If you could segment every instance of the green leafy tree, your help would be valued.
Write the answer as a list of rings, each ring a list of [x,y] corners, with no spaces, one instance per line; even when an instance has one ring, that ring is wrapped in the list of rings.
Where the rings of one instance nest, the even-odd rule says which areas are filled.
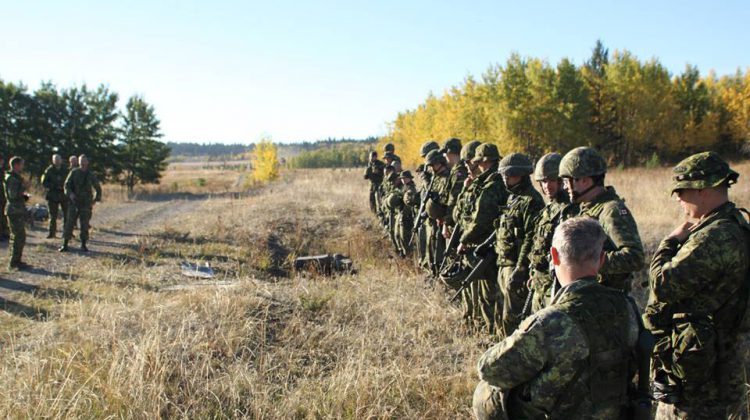
[[[139,96],[133,96],[127,102],[123,116],[118,145],[117,162],[115,173],[121,183],[127,187],[129,192],[132,193],[134,186],[140,184],[159,183],[162,173],[166,168],[170,150],[167,145],[158,140],[162,135],[160,131],[160,122],[156,116],[154,107],[146,103],[144,99]]]

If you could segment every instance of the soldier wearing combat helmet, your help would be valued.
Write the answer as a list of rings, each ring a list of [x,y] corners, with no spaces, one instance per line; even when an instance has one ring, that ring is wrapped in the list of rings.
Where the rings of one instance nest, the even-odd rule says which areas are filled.
[[[562,156],[557,153],[549,153],[540,158],[535,167],[534,178],[537,182],[547,202],[536,221],[532,244],[529,256],[530,290],[533,290],[532,312],[536,312],[545,306],[551,298],[552,286],[554,282],[550,269],[549,252],[554,231],[558,224],[565,219],[566,215],[576,211],[575,205],[571,204],[568,196],[562,186],[562,181],[559,176],[559,166]]]
[[[500,160],[499,171],[510,195],[503,213],[496,222],[496,238],[495,249],[497,254],[498,282],[502,296],[502,302],[497,301],[496,313],[498,329],[502,336],[508,336],[515,330],[525,314],[522,314],[529,291],[527,287],[529,262],[528,255],[533,241],[534,222],[544,205],[543,199],[533,186],[530,178],[533,168],[531,160],[521,153],[513,153]]]
[[[563,184],[572,202],[579,205],[578,214],[589,216],[599,221],[608,237],[604,247],[606,254],[605,262],[600,272],[600,280],[604,285],[629,292],[632,274],[644,266],[644,250],[634,218],[622,199],[618,196],[613,187],[604,184],[607,167],[605,160],[595,149],[588,147],[578,147],[567,153],[560,162],[559,175],[563,180]]]
[[[445,248],[445,239],[442,234],[442,227],[445,222],[448,212],[449,188],[449,181],[450,169],[446,160],[439,150],[432,150],[426,156],[424,162],[426,166],[430,168],[433,177],[431,190],[427,194],[427,201],[425,207],[429,220],[427,232],[427,263],[430,273],[434,276],[438,276],[438,266],[442,260],[443,255]]]
[[[468,175],[466,168],[460,161],[460,155],[462,147],[461,139],[455,138],[451,138],[446,140],[441,150],[450,168],[450,174],[447,188],[449,195],[447,205],[448,209],[443,227],[443,235],[446,239],[450,238],[452,230],[455,228],[456,222],[453,218],[453,212],[459,195],[464,186],[464,182]]]
[[[656,419],[704,419],[737,418],[746,394],[742,356],[745,352],[738,339],[738,332],[743,326],[743,317],[747,309],[748,283],[749,240],[750,228],[744,214],[729,200],[728,189],[739,177],[717,153],[705,152],[688,157],[674,168],[672,192],[686,215],[686,221],[677,226],[659,245],[650,266],[650,294],[644,317],[645,324],[657,338],[653,359],[654,396],[659,400]]]

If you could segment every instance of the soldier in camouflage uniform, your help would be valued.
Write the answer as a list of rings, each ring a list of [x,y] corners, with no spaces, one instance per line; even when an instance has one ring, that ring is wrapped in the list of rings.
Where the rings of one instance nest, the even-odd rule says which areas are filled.
[[[430,266],[427,250],[427,234],[429,229],[428,225],[431,223],[429,218],[425,218],[415,237],[418,263],[424,270],[429,270]],[[428,169],[427,165],[421,164],[417,169],[417,175],[420,181],[420,185],[418,189],[421,198],[430,184],[432,178],[432,174]],[[440,149],[439,143],[431,140],[424,143],[420,149],[420,156],[424,159],[430,151]],[[417,218],[419,215],[415,215]]]
[[[551,299],[551,291],[554,281],[550,266],[549,252],[554,231],[558,224],[565,219],[567,214],[576,212],[575,205],[571,204],[568,196],[562,186],[562,181],[559,177],[559,166],[562,156],[557,153],[549,153],[541,158],[536,164],[534,178],[538,182],[547,202],[535,222],[535,227],[531,249],[529,253],[530,290],[533,291],[532,312],[536,312],[546,306]]]
[[[533,240],[534,222],[544,205],[544,200],[533,186],[530,177],[534,169],[531,161],[525,154],[513,153],[500,160],[499,171],[510,194],[504,211],[496,223],[496,238],[495,249],[497,254],[498,276],[498,284],[502,297],[502,302],[498,300],[495,312],[498,319],[496,323],[499,335],[508,336],[517,328],[523,316],[522,312],[529,292],[527,287],[529,260],[529,253]]]
[[[408,244],[413,226],[415,214],[418,210],[419,202],[419,195],[413,180],[413,174],[409,171],[402,171],[399,176],[401,184],[401,195],[402,201],[396,221],[397,227],[397,240],[404,256],[411,252],[409,248]]]
[[[371,211],[377,215],[378,209],[378,192],[383,180],[384,174],[385,164],[377,158],[377,152],[373,151],[370,154],[369,162],[364,174],[364,179],[369,181],[370,183],[369,199]]]
[[[452,217],[455,222],[457,227],[463,230],[471,221],[474,206],[479,196],[480,188],[480,184],[474,182],[480,174],[476,162],[472,162],[475,156],[476,150],[481,143],[478,141],[472,141],[463,146],[460,155],[460,164],[464,166],[467,174],[462,191],[455,200]],[[469,327],[473,328],[480,327],[482,316],[478,306],[478,288],[475,282],[468,286],[470,287],[465,288],[461,296],[463,312],[463,317]],[[459,261],[464,266],[470,268],[476,263],[472,255],[464,254],[459,256]]]
[[[382,202],[381,210],[383,217],[383,223],[386,234],[397,252],[399,251],[395,235],[395,220],[397,203],[400,201],[400,197],[395,197],[395,195],[400,195],[398,174],[394,165],[388,165],[385,170],[385,179],[381,186]]]
[[[60,252],[65,252],[69,250],[68,245],[73,233],[73,228],[80,218],[80,229],[81,251],[88,252],[87,243],[89,236],[89,224],[92,214],[94,203],[101,201],[102,190],[96,177],[89,169],[89,164],[88,159],[85,155],[81,155],[79,159],[80,167],[72,170],[66,179],[64,188],[65,196],[70,200],[69,207],[69,214],[66,223],[63,236],[63,244],[59,249]]]
[[[48,234],[46,238],[54,238],[57,230],[57,225],[58,211],[61,210],[63,218],[63,227],[64,222],[67,218],[68,200],[65,199],[64,188],[65,181],[69,171],[62,165],[63,161],[59,153],[52,156],[52,164],[46,168],[41,179],[42,184],[46,191],[46,199],[48,204],[49,214]]]
[[[501,215],[501,209],[506,203],[508,195],[501,177],[497,172],[500,156],[496,146],[489,143],[485,143],[478,146],[471,162],[478,167],[481,172],[471,183],[466,200],[462,200],[460,221],[463,231],[459,242],[458,253],[465,256],[463,263],[473,268],[484,255],[475,255],[472,251],[485,242],[493,232],[493,222]],[[487,332],[492,333],[495,328],[495,304],[498,296],[496,264],[488,264],[486,272],[481,274],[472,286],[475,290],[478,298],[474,311],[480,313]]]
[[[8,240],[10,233],[7,218],[3,216],[0,219],[0,241],[4,241]],[[5,159],[3,155],[0,155],[0,180],[4,180],[6,175],[5,168]],[[7,203],[4,191],[0,191],[0,209],[5,209]]]
[[[462,146],[460,139],[455,138],[447,139],[441,150],[450,168],[450,172],[448,184],[449,196],[447,204],[448,208],[443,227],[443,235],[445,239],[449,239],[454,228],[457,222],[453,219],[453,213],[458,197],[464,186],[464,182],[468,176],[468,172],[460,157]]]
[[[481,381],[474,394],[473,407],[477,419],[621,419],[625,417],[628,400],[628,387],[635,373],[635,348],[639,334],[638,313],[634,303],[621,292],[598,284],[596,280],[597,272],[603,259],[602,245],[607,237],[597,222],[589,218],[572,218],[559,225],[553,239],[552,258],[562,287],[550,306],[525,319],[514,333],[487,351],[477,363]]]
[[[645,324],[657,338],[653,361],[654,395],[660,402],[657,408],[657,419],[700,419],[747,418],[738,414],[747,396],[742,358],[747,349],[742,347],[738,335],[748,303],[748,272],[750,257],[750,226],[742,212],[729,200],[728,189],[740,176],[715,152],[703,152],[689,157],[675,166],[672,189],[689,220],[680,225],[659,244],[650,266],[650,297],[644,316]]]
[[[446,242],[442,234],[442,226],[446,219],[448,210],[449,188],[449,180],[450,170],[446,160],[439,150],[433,150],[426,155],[425,160],[425,165],[430,167],[432,174],[432,189],[428,192],[425,210],[429,218],[429,222],[427,232],[427,255],[429,267],[429,272],[434,276],[439,275],[438,270],[438,266],[442,260]]]
[[[578,214],[589,216],[599,221],[608,237],[604,247],[606,254],[605,264],[600,271],[600,280],[604,285],[629,292],[633,273],[641,269],[645,264],[643,247],[634,218],[624,202],[611,186],[605,187],[604,180],[607,169],[605,160],[595,149],[587,147],[578,147],[567,153],[560,163],[559,172],[563,180],[563,184],[573,203],[579,204]]]
[[[4,211],[10,231],[10,239],[11,243],[9,249],[10,256],[9,261],[9,269],[25,269],[29,267],[22,259],[26,238],[25,226],[28,216],[25,203],[28,199],[21,175],[24,168],[24,160],[19,157],[14,157],[10,159],[10,172],[5,174],[4,183],[4,193],[6,201]]]

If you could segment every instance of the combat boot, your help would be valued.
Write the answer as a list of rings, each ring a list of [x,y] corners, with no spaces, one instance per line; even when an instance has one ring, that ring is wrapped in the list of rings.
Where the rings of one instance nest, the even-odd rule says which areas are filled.
[[[82,241],[81,246],[81,251],[83,252],[87,252],[89,251],[86,244],[86,241]]]
[[[65,239],[62,246],[57,250],[60,252],[65,252],[69,251],[68,245],[68,241],[69,240]]]

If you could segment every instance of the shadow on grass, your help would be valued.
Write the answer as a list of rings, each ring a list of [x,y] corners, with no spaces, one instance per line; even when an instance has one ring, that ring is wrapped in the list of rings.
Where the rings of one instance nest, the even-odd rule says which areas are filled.
[[[49,313],[46,309],[39,307],[34,307],[23,304],[1,297],[0,298],[0,309],[17,316],[37,321],[45,321],[49,318]]]

